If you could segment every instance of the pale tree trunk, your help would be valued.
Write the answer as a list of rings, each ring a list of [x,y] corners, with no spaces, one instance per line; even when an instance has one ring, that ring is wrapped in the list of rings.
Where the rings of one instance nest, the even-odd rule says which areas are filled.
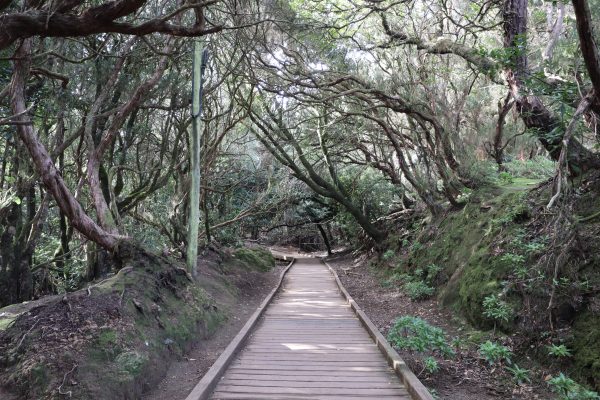
[[[565,4],[560,0],[557,5],[557,12],[556,21],[548,23],[549,40],[544,51],[542,55],[543,60],[546,61],[550,60],[552,58],[555,47],[562,32],[563,28],[563,23],[565,11]],[[554,6],[551,2],[548,7],[552,10]],[[550,22],[551,20],[551,13],[549,13]]]
[[[18,123],[17,128],[18,135],[25,145],[31,157],[35,169],[41,180],[47,189],[52,195],[60,209],[76,229],[89,239],[97,243],[107,250],[115,252],[118,246],[119,237],[111,234],[100,227],[88,216],[69,190],[47,151],[35,133],[32,122],[29,117],[25,101],[24,91],[30,66],[31,39],[25,39],[20,47],[16,51],[14,59],[14,67],[10,89],[12,113],[17,116],[13,119]]]
[[[194,276],[196,270],[198,251],[199,214],[200,200],[201,168],[200,151],[201,141],[201,137],[203,126],[201,118],[202,108],[202,85],[203,73],[206,66],[207,58],[207,52],[200,41],[195,41],[194,46],[193,79],[192,86],[192,136],[190,142],[190,165],[191,183],[189,201],[189,211],[187,249],[186,253],[188,272]]]

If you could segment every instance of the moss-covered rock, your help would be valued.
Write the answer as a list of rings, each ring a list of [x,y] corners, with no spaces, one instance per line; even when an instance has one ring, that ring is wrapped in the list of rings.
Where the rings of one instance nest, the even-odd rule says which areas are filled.
[[[261,248],[240,248],[233,253],[233,257],[244,265],[249,269],[260,271],[267,271],[271,269],[275,266],[275,259],[271,252],[265,249]]]

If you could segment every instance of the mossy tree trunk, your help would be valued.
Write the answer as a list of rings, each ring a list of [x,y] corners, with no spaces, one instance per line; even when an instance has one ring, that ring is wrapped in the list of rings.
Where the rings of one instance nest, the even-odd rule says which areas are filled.
[[[200,147],[201,149],[201,136],[203,128],[203,124],[201,119],[202,107],[202,84],[203,74],[207,61],[207,52],[201,41],[195,41],[194,46],[193,74],[192,91],[192,136],[190,142],[190,167],[191,183],[189,201],[188,233],[186,254],[188,271],[194,276],[196,270],[198,250],[198,238],[200,211],[201,160]]]

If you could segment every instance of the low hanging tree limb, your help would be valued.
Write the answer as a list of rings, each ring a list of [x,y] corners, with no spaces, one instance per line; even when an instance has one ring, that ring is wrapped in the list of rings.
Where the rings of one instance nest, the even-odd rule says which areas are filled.
[[[131,22],[116,22],[117,19],[133,15],[142,10],[149,0],[116,0],[107,2],[95,7],[91,7],[80,11],[76,9],[86,2],[79,0],[72,0],[59,3],[56,9],[29,9],[23,12],[13,12],[0,15],[0,50],[6,48],[19,39],[27,38],[35,36],[56,37],[78,37],[101,33],[116,33],[129,34],[141,36],[153,33],[162,33],[174,36],[200,36],[220,31],[224,28],[220,26],[205,27],[204,19],[197,19],[192,26],[185,26],[171,22],[180,14],[191,9],[196,10],[197,16],[202,14],[202,8],[216,3],[219,0],[208,0],[196,2],[189,2],[170,13],[160,17],[152,18],[138,24]],[[55,3],[50,1],[50,7]]]

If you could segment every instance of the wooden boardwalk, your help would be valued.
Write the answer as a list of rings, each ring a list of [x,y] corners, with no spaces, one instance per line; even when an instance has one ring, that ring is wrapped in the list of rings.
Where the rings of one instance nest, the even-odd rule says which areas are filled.
[[[232,363],[212,394],[212,399],[376,399],[411,399],[407,391],[339,291],[333,276],[325,265],[318,259],[299,259],[287,274],[281,291],[266,310],[260,323],[238,356]]]

